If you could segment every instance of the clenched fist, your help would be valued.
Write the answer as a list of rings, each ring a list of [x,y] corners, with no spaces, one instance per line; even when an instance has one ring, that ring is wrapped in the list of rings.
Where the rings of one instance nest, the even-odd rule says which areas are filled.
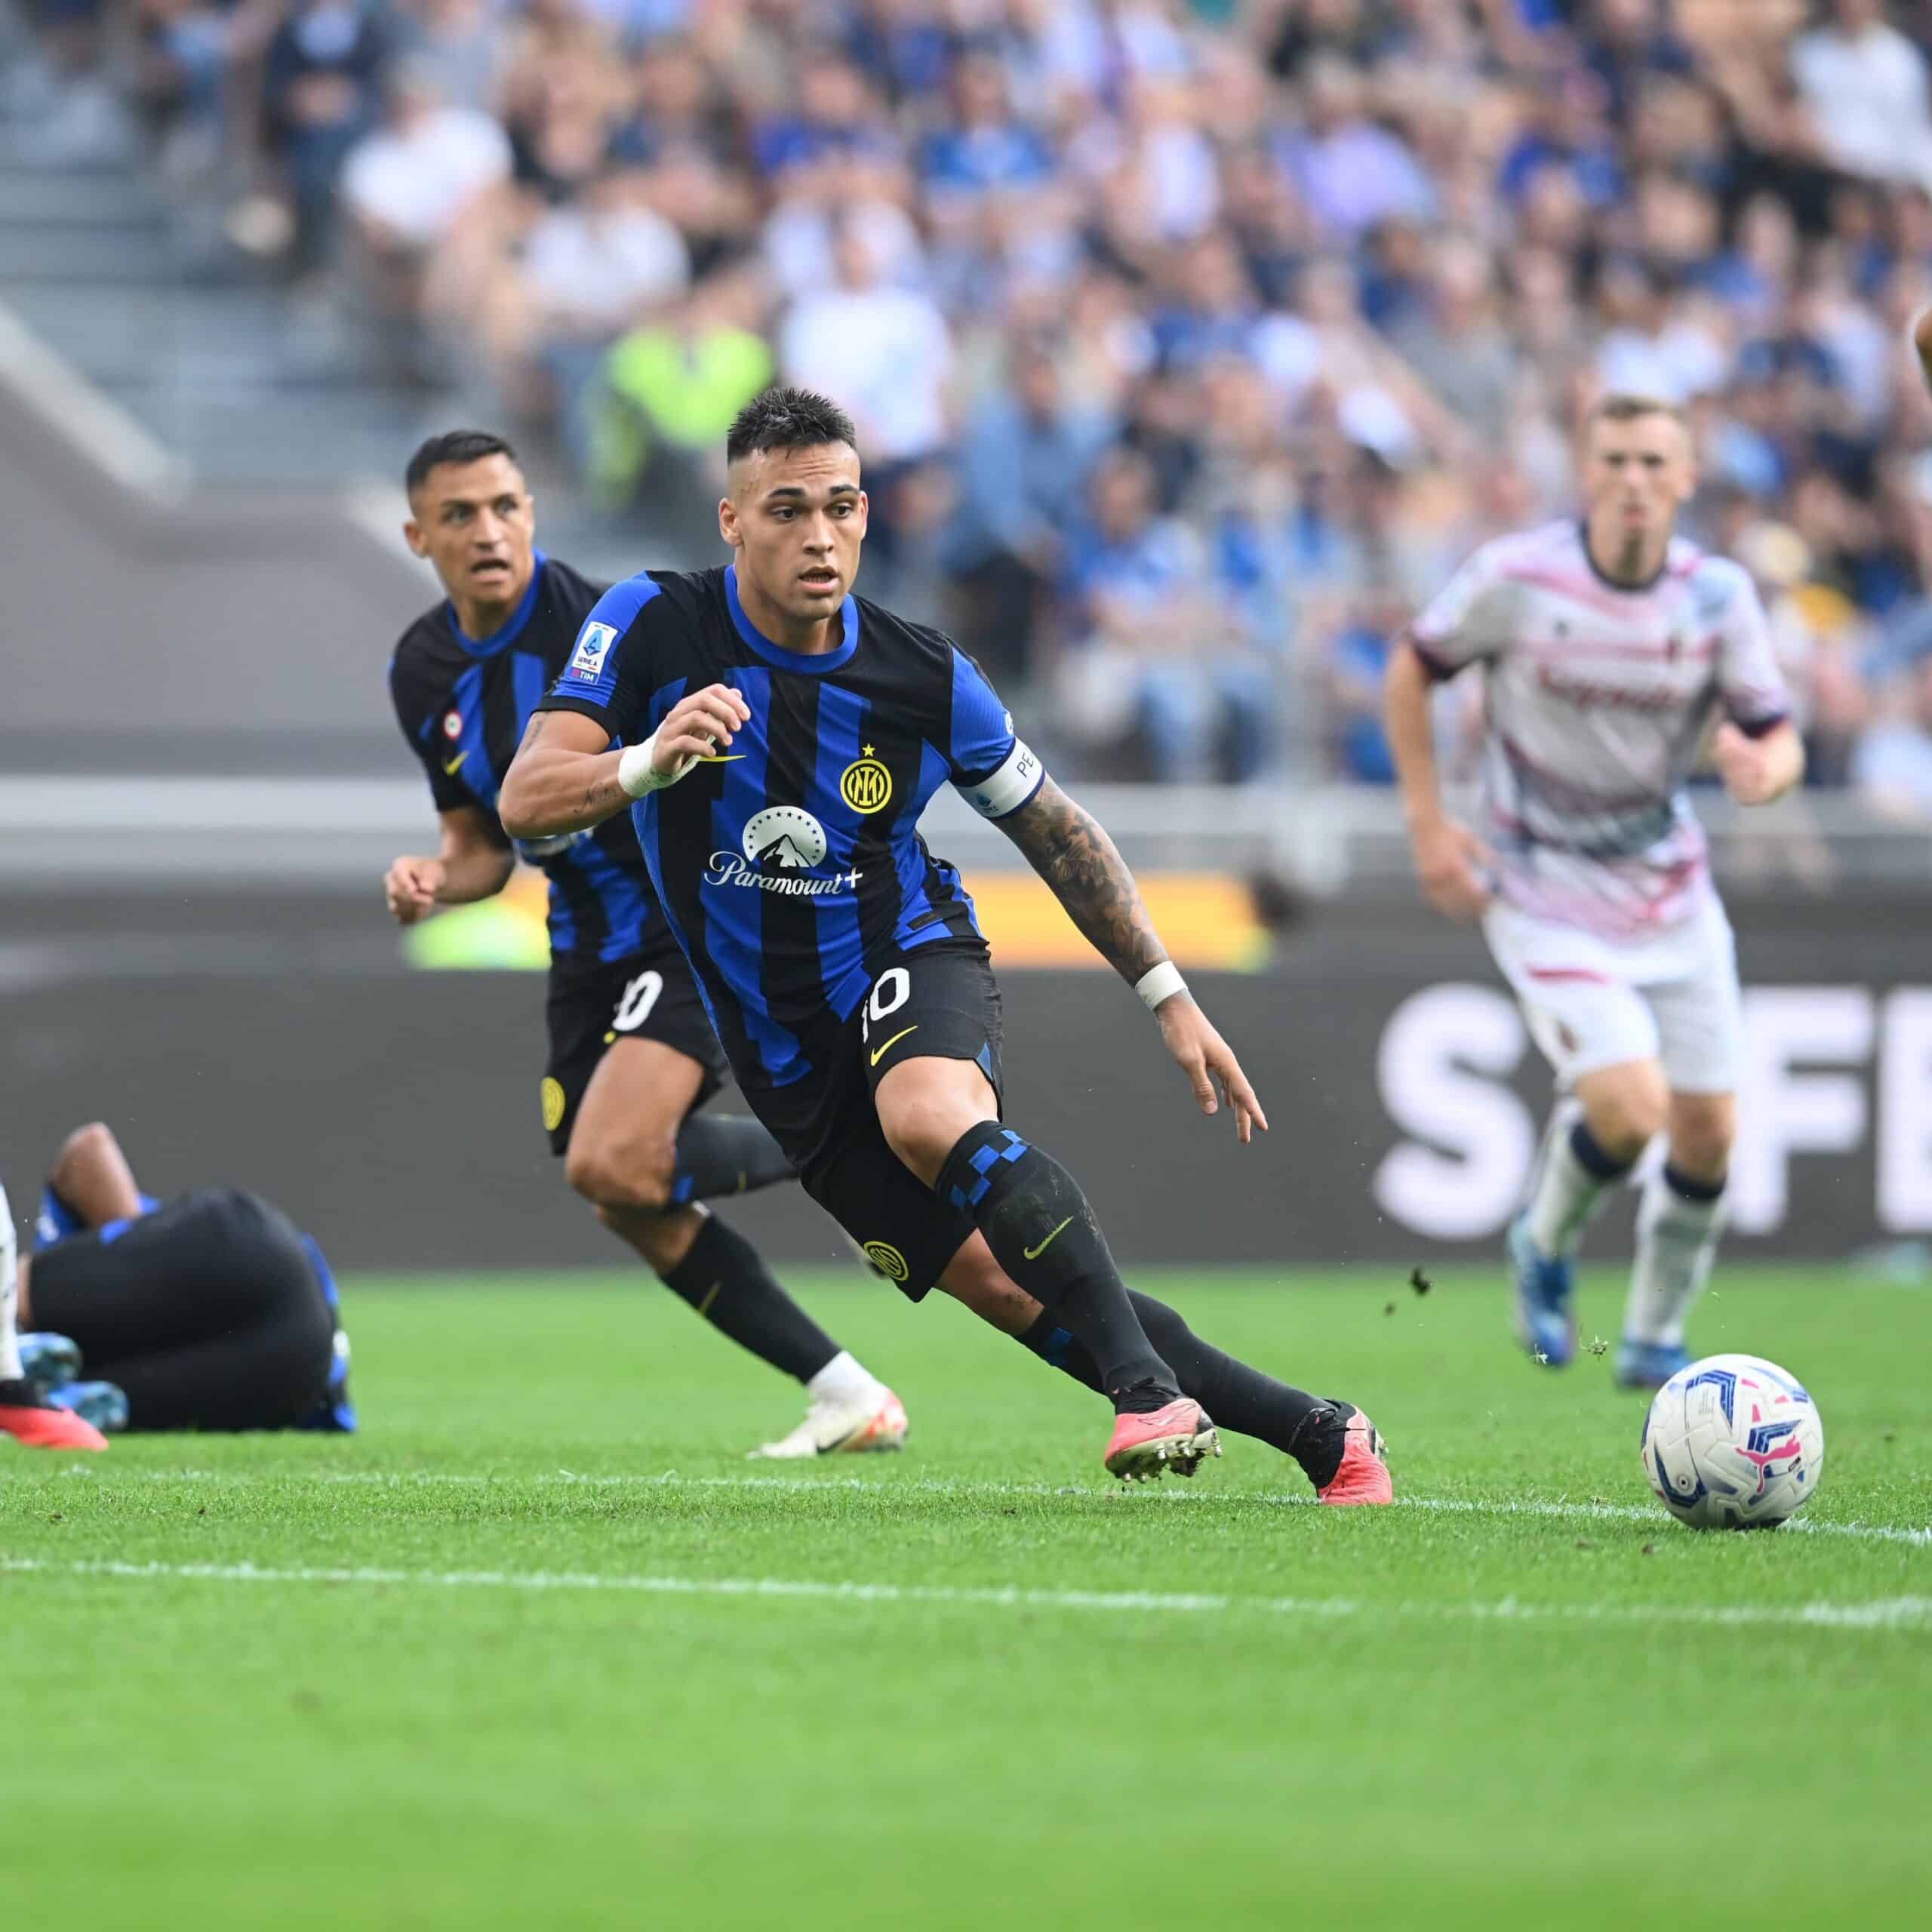
[[[444,861],[436,857],[405,855],[396,858],[384,876],[383,884],[388,910],[398,923],[405,927],[414,924],[435,909],[447,874]]]

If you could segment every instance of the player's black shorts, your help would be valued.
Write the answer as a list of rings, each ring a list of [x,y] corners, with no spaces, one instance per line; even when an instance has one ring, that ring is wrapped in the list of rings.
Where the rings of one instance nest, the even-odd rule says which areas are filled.
[[[128,1398],[133,1429],[282,1429],[305,1424],[323,1403],[335,1361],[335,1320],[298,1231],[274,1205],[243,1190],[216,1187],[192,1190],[140,1218],[74,1235],[33,1257],[29,1290],[35,1327],[69,1336],[82,1347],[85,1374],[121,1385]]]
[[[998,1104],[1003,1099],[1001,998],[983,944],[948,941],[909,951],[876,977],[867,999],[845,1023],[830,1018],[821,1034],[804,1044],[817,1072],[783,1088],[745,1096],[799,1172],[804,1189],[863,1247],[869,1259],[914,1302],[923,1298],[976,1226],[971,1216],[944,1203],[894,1154],[881,1129],[872,1096],[880,1080],[903,1059],[926,1057],[974,1061],[987,1075]]]
[[[620,1038],[657,1040],[697,1062],[704,1069],[704,1081],[693,1107],[700,1106],[719,1089],[727,1071],[724,1059],[685,958],[666,934],[655,945],[613,962],[554,961],[549,971],[546,1008],[549,1054],[540,1088],[543,1122],[554,1155],[565,1155],[584,1091],[605,1051]]]

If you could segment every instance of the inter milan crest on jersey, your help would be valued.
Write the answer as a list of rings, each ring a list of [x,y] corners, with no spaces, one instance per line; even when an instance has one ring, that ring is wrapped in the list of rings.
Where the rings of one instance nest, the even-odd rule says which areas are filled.
[[[845,804],[857,813],[867,816],[881,810],[891,800],[893,787],[890,771],[875,757],[873,746],[864,745],[861,758],[846,768],[840,780],[840,793]]]

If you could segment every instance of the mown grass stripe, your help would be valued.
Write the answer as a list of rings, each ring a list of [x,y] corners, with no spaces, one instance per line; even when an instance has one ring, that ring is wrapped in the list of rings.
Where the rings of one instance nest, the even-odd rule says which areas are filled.
[[[1314,1498],[1277,1491],[1146,1485],[1109,1487],[924,1478],[887,1479],[811,1475],[686,1475],[674,1472],[592,1475],[562,1470],[525,1476],[469,1472],[144,1470],[123,1472],[93,1464],[76,1464],[59,1473],[112,1480],[221,1484],[313,1484],[405,1487],[569,1486],[619,1488],[703,1488],[906,1493],[998,1498],[1017,1497],[1129,1497],[1183,1504],[1312,1506]],[[1396,1507],[1424,1512],[1563,1519],[1578,1518],[1656,1524],[1669,1519],[1660,1506],[1610,1504],[1592,1500],[1491,1499],[1398,1495]],[[1786,1533],[1932,1547],[1932,1528],[1844,1522],[1801,1515],[1783,1526]]]
[[[1263,1597],[1230,1594],[1055,1590],[1005,1586],[955,1586],[789,1578],[722,1578],[579,1572],[408,1570],[374,1567],[317,1567],[0,1557],[0,1573],[148,1581],[176,1580],[280,1585],[357,1585],[415,1589],[601,1592],[690,1597],[798,1599],[871,1604],[944,1604],[1016,1609],[1189,1615],[1248,1614],[1327,1620],[1418,1617],[1512,1623],[1540,1621],[1796,1626],[1869,1630],[1915,1629],[1932,1625],[1932,1597],[1903,1596],[1850,1603],[1815,1602],[1795,1606],[1540,1604],[1519,1600],[1375,1602],[1348,1598]]]

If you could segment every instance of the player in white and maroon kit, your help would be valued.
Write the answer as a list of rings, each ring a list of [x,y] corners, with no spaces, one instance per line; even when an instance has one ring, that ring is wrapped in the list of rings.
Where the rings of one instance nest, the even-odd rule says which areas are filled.
[[[1673,408],[1643,398],[1611,397],[1591,411],[1580,456],[1586,515],[1494,541],[1478,551],[1416,622],[1393,654],[1388,680],[1388,720],[1420,882],[1430,901],[1452,918],[1481,920],[1493,953],[1572,1104],[1558,1107],[1525,1209],[1509,1230],[1519,1334],[1536,1360],[1561,1366],[1575,1353],[1572,1262],[1592,1211],[1658,1133],[1668,1131],[1668,1158],[1645,1188],[1616,1376],[1626,1386],[1657,1386],[1684,1363],[1684,1317],[1709,1273],[1719,1235],[1734,1116],[1740,1006],[1732,931],[1709,879],[1704,838],[1684,789],[1708,739],[1727,789],[1740,804],[1768,803],[1800,780],[1804,761],[1760,601],[1744,570],[1674,536],[1675,518],[1697,481],[1688,432]],[[1486,695],[1485,824],[1481,837],[1444,814],[1431,742],[1429,688],[1475,663],[1482,665]]]

